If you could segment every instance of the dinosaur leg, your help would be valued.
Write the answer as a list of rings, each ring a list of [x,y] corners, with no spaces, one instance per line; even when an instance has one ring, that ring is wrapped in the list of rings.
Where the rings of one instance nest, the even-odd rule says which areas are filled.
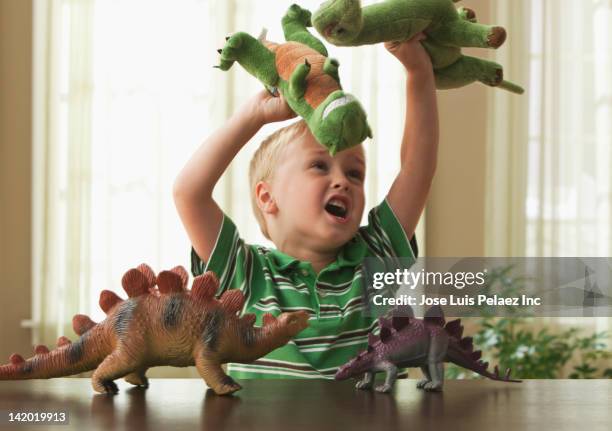
[[[417,388],[422,389],[424,388],[427,383],[431,382],[431,376],[429,372],[429,368],[426,366],[422,366],[421,369],[425,378],[426,379],[420,380],[417,384]]]
[[[328,57],[325,61],[323,68],[323,72],[326,74],[330,76],[340,85],[340,79],[338,71],[339,67],[339,64],[337,60],[332,58]]]
[[[294,70],[290,77],[289,82],[289,90],[295,100],[301,99],[305,94],[307,82],[306,79],[311,69],[311,66],[306,59],[305,62],[297,66]]]
[[[446,353],[448,350],[448,342],[449,344],[448,336],[437,335],[432,337],[429,347],[429,350],[427,356],[427,363],[428,377],[430,381],[424,384],[422,388],[428,391],[441,391],[443,386],[444,378],[444,360]]]
[[[200,355],[195,362],[196,367],[200,375],[211,389],[218,395],[229,395],[241,389],[240,385],[224,372],[220,364],[207,361],[202,357]]]
[[[506,32],[503,27],[493,26],[489,26],[471,22],[463,19],[458,19],[446,25],[444,31],[437,32],[432,36],[437,42],[453,46],[467,47],[498,48],[505,42],[506,36]]]
[[[327,50],[323,44],[307,30],[307,27],[311,27],[311,12],[302,8],[296,4],[293,4],[282,19],[282,26],[286,41],[293,41],[302,43],[314,49],[324,56],[328,56]]]
[[[116,394],[118,391],[117,385],[113,381],[117,379],[132,373],[139,369],[139,360],[130,355],[127,350],[119,347],[105,358],[93,374],[92,379],[92,385],[95,391],[102,393],[109,393]]]
[[[124,377],[125,381],[133,385],[142,387],[147,388],[149,387],[149,383],[147,378],[145,374],[146,374],[146,369],[140,369]]]
[[[390,392],[397,378],[398,369],[393,363],[386,361],[379,364],[376,369],[378,371],[382,371],[386,372],[385,380],[384,384],[380,385],[375,388],[376,391],[382,393],[386,393]]]
[[[429,40],[425,40],[421,42],[426,49],[431,59],[434,72],[448,67],[456,63],[463,56],[460,48],[448,46],[433,42]]]
[[[228,38],[224,47],[220,51],[220,63],[217,67],[224,71],[229,70],[235,61],[238,61],[249,73],[257,78],[266,85],[272,87],[277,84],[279,77],[276,68],[275,59],[275,55],[258,40],[243,31],[235,34]]]
[[[421,387],[427,391],[441,391],[443,387],[444,377],[444,363],[440,361],[441,362],[432,362],[428,363],[428,368],[431,380]]]
[[[357,381],[356,388],[359,389],[368,390],[372,388],[374,380],[375,374],[373,371],[370,371],[366,372],[363,379],[358,382]]]
[[[457,88],[479,81],[489,86],[495,87],[501,85],[503,81],[503,70],[502,66],[496,63],[473,57],[463,55],[460,59],[450,66],[435,71],[436,85],[438,89],[448,89]]]

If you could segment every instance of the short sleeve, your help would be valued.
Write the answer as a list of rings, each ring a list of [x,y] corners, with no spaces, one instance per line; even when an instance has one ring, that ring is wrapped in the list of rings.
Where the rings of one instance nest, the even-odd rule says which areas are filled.
[[[249,252],[248,246],[244,242],[239,236],[238,231],[234,223],[228,216],[224,214],[221,227],[208,262],[203,262],[192,246],[191,253],[191,269],[194,276],[200,275],[208,271],[213,271],[219,279],[220,284],[218,294],[223,292],[228,289],[238,288],[244,291],[246,284],[246,265],[248,260]]]
[[[415,234],[409,240],[403,228],[386,199],[382,203],[372,209],[368,215],[368,224],[360,228],[359,233],[367,245],[377,257],[402,257],[416,259],[418,256],[418,248]]]

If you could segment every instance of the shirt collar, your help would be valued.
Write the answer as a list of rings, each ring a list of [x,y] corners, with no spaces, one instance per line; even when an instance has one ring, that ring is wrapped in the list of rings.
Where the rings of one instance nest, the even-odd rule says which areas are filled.
[[[264,252],[269,261],[271,266],[275,271],[280,272],[284,271],[298,265],[300,261],[299,260],[280,251],[275,249],[268,249],[266,248]]]
[[[327,268],[332,269],[337,269],[345,267],[354,267],[362,263],[367,251],[367,247],[361,235],[358,234],[347,243],[341,249],[336,260],[330,264]],[[268,259],[273,269],[278,272],[284,272],[295,268],[300,264],[299,260],[276,249],[270,249],[262,247],[262,251]]]

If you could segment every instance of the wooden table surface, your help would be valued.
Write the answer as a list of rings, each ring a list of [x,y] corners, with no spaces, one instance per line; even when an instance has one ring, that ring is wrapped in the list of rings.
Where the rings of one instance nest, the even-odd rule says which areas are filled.
[[[612,430],[612,380],[530,380],[517,385],[481,380],[446,381],[444,393],[426,393],[415,388],[416,380],[399,380],[391,396],[355,390],[351,381],[341,382],[310,380],[260,380],[242,381],[243,389],[231,397],[218,397],[207,390],[201,379],[151,379],[149,389],[134,388],[122,381],[118,381],[120,392],[115,396],[93,393],[89,379],[64,378],[60,379],[8,382],[0,381],[0,411],[5,417],[8,411],[68,411],[69,425],[46,426],[0,423],[1,430],[48,429],[56,430],[75,429],[100,430],[125,429],[141,431],[148,430],[307,430],[425,430],[434,428],[441,431],[492,429],[497,430]]]

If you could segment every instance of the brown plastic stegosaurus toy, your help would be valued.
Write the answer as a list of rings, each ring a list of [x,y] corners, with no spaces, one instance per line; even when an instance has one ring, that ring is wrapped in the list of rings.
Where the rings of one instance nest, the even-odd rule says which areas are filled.
[[[294,336],[308,326],[308,313],[301,311],[282,314],[277,318],[270,314],[264,315],[262,327],[254,327],[256,316],[250,313],[239,318],[244,302],[244,295],[238,290],[227,290],[218,301],[215,296],[219,283],[214,273],[209,272],[194,279],[191,290],[187,290],[188,274],[183,267],[161,272],[157,277],[149,266],[142,264],[136,269],[129,270],[122,278],[122,285],[130,298],[123,300],[113,292],[106,290],[101,293],[99,304],[108,317],[97,325],[86,315],[74,315],[73,328],[80,337],[74,344],[66,337],[59,337],[56,349],[51,351],[43,345],[35,347],[35,356],[26,360],[18,354],[11,355],[9,364],[0,366],[0,380],[44,379],[71,375],[95,369],[92,378],[92,386],[97,392],[118,393],[114,380],[123,377],[130,384],[149,387],[145,372],[150,367],[164,365],[183,367],[195,365],[208,386],[221,395],[230,394],[240,389],[240,385],[224,373],[220,365],[229,362],[251,362],[284,345]]]

